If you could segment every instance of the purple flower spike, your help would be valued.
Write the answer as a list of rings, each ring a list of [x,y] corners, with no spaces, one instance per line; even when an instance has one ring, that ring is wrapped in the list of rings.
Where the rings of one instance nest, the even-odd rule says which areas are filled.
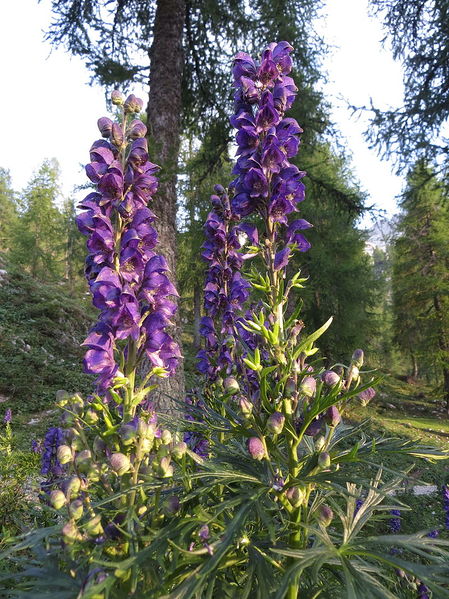
[[[4,416],[4,423],[7,424],[11,422],[12,420],[12,412],[11,408],[7,408],[7,409]]]

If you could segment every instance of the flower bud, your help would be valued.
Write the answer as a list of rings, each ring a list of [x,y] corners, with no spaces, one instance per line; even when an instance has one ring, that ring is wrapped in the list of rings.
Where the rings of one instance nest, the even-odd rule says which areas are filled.
[[[220,184],[215,184],[213,188],[214,190],[217,194],[221,194],[225,193],[225,191],[224,187]]]
[[[90,450],[84,450],[79,452],[75,459],[75,464],[77,469],[81,472],[87,472],[91,466],[92,462],[92,456]]]
[[[179,511],[180,507],[180,502],[178,497],[174,495],[166,498],[163,504],[163,508],[164,512],[168,515],[173,515],[177,513]]]
[[[341,421],[341,416],[339,411],[337,407],[335,406],[330,406],[326,412],[326,421],[329,426],[334,427],[338,425]]]
[[[286,496],[290,504],[294,507],[298,507],[303,503],[304,499],[304,493],[299,487],[293,486],[295,487],[290,487],[286,492]]]
[[[88,425],[92,425],[99,421],[99,417],[96,411],[91,408],[88,408],[85,413],[84,415],[84,419]]]
[[[172,456],[178,459],[181,459],[185,454],[187,450],[187,444],[182,441],[174,445],[171,451]]]
[[[80,519],[82,517],[84,508],[82,500],[78,499],[76,499],[70,503],[68,507],[68,510],[70,515],[75,521]]]
[[[77,393],[70,397],[70,408],[75,412],[80,415],[84,407],[85,403],[82,397]]]
[[[82,539],[82,537],[76,525],[73,521],[69,521],[63,526],[62,531],[63,538],[65,543],[70,544],[74,542],[78,541]]]
[[[225,390],[226,393],[234,395],[234,394],[238,393],[240,389],[239,384],[235,378],[230,376],[225,378],[223,382],[223,386]]]
[[[365,407],[372,400],[376,394],[376,392],[373,388],[369,387],[360,393],[359,394],[358,396],[363,407],[364,406]]]
[[[141,450],[145,453],[146,453],[150,452],[153,447],[153,443],[154,443],[152,439],[144,438],[142,440],[141,438],[140,444]]]
[[[72,450],[69,446],[65,445],[60,445],[57,449],[57,458],[60,463],[61,464],[65,464],[70,462],[73,461],[73,454]]]
[[[305,377],[301,383],[300,387],[300,391],[305,395],[308,397],[312,397],[315,393],[316,389],[316,380],[312,377],[309,376]]]
[[[91,482],[98,482],[100,479],[100,469],[97,464],[92,464],[88,470],[86,475],[88,480]]]
[[[139,98],[137,98],[134,94],[130,94],[127,98],[124,103],[124,108],[125,112],[130,113],[134,113],[132,112],[138,113],[142,110],[143,106],[143,101]]]
[[[267,421],[266,426],[268,431],[274,434],[280,434],[284,426],[285,421],[285,417],[282,413],[278,412],[273,412],[269,417]]]
[[[140,120],[138,119],[134,119],[130,124],[130,126],[128,134],[130,138],[134,140],[136,139],[145,137],[145,136],[147,132],[147,128],[144,123]]]
[[[77,476],[73,476],[68,479],[68,480],[64,482],[64,489],[65,493],[68,498],[71,496],[77,495],[80,490],[81,486],[81,481],[79,477]]]
[[[111,138],[112,143],[119,148],[123,145],[124,141],[124,135],[122,127],[117,123],[113,123],[112,125]]]
[[[323,452],[318,455],[318,466],[322,469],[326,469],[330,467],[331,463],[331,458],[328,452]]]
[[[100,436],[96,436],[93,443],[93,449],[95,454],[99,456],[104,456],[107,446],[105,442]]]
[[[129,446],[135,441],[136,437],[136,428],[132,425],[127,424],[120,426],[119,432],[120,438],[124,446]]]
[[[122,93],[118,90],[113,90],[111,94],[111,102],[115,105],[119,105],[117,106],[123,105],[124,101],[124,98]]]
[[[164,445],[167,445],[171,443],[172,439],[172,435],[171,433],[168,429],[164,429],[161,434],[161,440]]]
[[[362,349],[356,349],[353,353],[351,360],[352,364],[358,368],[362,368],[364,361],[364,353]]]
[[[64,407],[68,402],[70,400],[70,396],[68,392],[64,390],[58,390],[56,393],[56,401],[60,407]]]
[[[315,441],[315,448],[318,452],[322,450],[326,442],[325,437],[322,435],[320,435]]]
[[[332,387],[336,385],[341,381],[340,377],[337,373],[332,370],[327,370],[322,373],[321,378],[324,384],[329,387]]]
[[[115,453],[111,455],[109,461],[112,469],[118,476],[122,476],[129,471],[131,465],[130,461],[128,457],[122,453]]]
[[[252,458],[259,461],[266,457],[266,454],[264,445],[260,438],[256,437],[252,437],[248,439],[247,444],[248,451]]]
[[[160,461],[159,468],[159,474],[164,478],[168,478],[172,476],[173,476],[173,467],[170,463],[170,457],[166,456],[167,457],[163,457]]]
[[[239,400],[239,407],[241,411],[244,416],[248,416],[251,415],[253,408],[253,404],[247,399],[243,397],[242,396]]]
[[[88,521],[85,525],[85,529],[88,534],[92,536],[97,536],[103,533],[103,528],[101,522],[101,515],[97,515]]]
[[[351,376],[352,380],[357,381],[359,378],[359,369],[357,366],[353,365],[352,364],[350,368],[348,374]]]
[[[328,505],[322,504],[318,507],[317,513],[317,517],[319,521],[322,525],[326,527],[329,526],[333,519],[334,515],[332,510]]]
[[[294,378],[290,378],[286,381],[284,389],[286,397],[292,397],[296,390],[296,383]]]
[[[107,138],[109,138],[111,134],[112,128],[112,120],[107,117],[102,117],[97,121],[97,125],[102,137]]]
[[[58,510],[62,508],[66,503],[66,498],[64,494],[61,490],[52,490],[50,494],[50,502],[53,507]]]

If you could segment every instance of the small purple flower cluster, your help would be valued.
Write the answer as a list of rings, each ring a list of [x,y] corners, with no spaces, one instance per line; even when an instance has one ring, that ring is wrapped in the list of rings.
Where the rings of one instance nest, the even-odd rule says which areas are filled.
[[[62,429],[58,427],[50,427],[47,431],[43,443],[43,448],[41,462],[41,474],[48,476],[50,478],[57,478],[63,474],[63,468],[57,457],[57,448],[64,443],[64,434]]]
[[[400,510],[394,509],[389,512],[392,517],[391,517],[389,522],[389,526],[392,533],[396,534],[400,532],[401,526],[401,520],[400,516],[401,514]]]
[[[241,52],[236,55],[233,68],[235,92],[235,113],[230,122],[237,130],[238,159],[233,172],[238,176],[231,185],[234,192],[232,207],[235,213],[242,217],[258,212],[269,225],[269,232],[274,231],[276,222],[288,225],[285,238],[286,246],[277,252],[274,258],[274,270],[280,270],[287,265],[292,249],[306,251],[311,247],[301,231],[312,226],[301,218],[288,224],[288,215],[298,210],[297,206],[305,198],[303,179],[305,173],[290,163],[289,159],[297,154],[299,143],[299,136],[302,130],[294,119],[284,117],[285,111],[289,109],[294,101],[297,90],[292,78],[288,76],[292,67],[290,54],[293,49],[287,42],[270,43],[263,53],[261,63],[257,65],[249,55]]]
[[[418,586],[418,592],[417,599],[430,599],[429,589],[424,583],[420,583]]]
[[[250,285],[240,274],[244,258],[240,250],[242,246],[241,236],[246,235],[253,244],[258,242],[257,228],[249,224],[233,224],[238,218],[232,212],[229,196],[221,185],[215,185],[216,195],[212,195],[211,199],[214,210],[209,213],[204,227],[206,238],[203,248],[202,258],[208,263],[204,293],[204,306],[206,314],[201,320],[200,333],[205,339],[205,349],[198,353],[198,370],[213,381],[219,372],[224,372],[229,374],[234,363],[233,349],[235,345],[235,324],[244,304],[248,298]]]
[[[87,373],[97,375],[97,386],[102,392],[109,387],[118,370],[114,352],[118,340],[127,340],[134,343],[141,356],[144,351],[152,364],[171,372],[176,368],[180,355],[178,346],[165,331],[175,313],[176,304],[167,298],[178,294],[167,276],[169,269],[164,258],[153,251],[158,240],[156,231],[152,225],[156,217],[147,206],[158,185],[155,175],[159,167],[149,161],[145,125],[138,119],[131,120],[133,113],[141,111],[142,101],[131,94],[124,102],[119,93],[114,95],[114,104],[123,105],[123,119],[119,124],[105,117],[99,119],[98,126],[103,137],[92,145],[90,152],[91,161],[86,167],[87,176],[96,186],[96,191],[89,194],[80,204],[82,211],[76,219],[81,232],[88,237],[87,244],[86,275],[93,298],[93,303],[102,313],[83,344],[88,348],[84,360],[84,368]]]
[[[7,424],[11,423],[12,419],[12,412],[11,408],[7,408],[7,409],[5,412],[5,413],[3,421],[6,425]]]

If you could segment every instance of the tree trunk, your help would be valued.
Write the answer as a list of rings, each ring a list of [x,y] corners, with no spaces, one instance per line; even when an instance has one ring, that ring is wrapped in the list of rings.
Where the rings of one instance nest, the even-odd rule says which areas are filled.
[[[161,166],[159,188],[154,200],[154,211],[158,218],[156,225],[159,234],[160,244],[159,250],[166,258],[171,270],[171,278],[174,283],[176,260],[176,186],[181,127],[182,103],[182,79],[184,59],[182,46],[183,30],[185,19],[185,0],[158,0],[156,10],[153,32],[153,43],[149,52],[150,60],[150,82],[149,101],[147,110],[150,141],[150,158]],[[183,366],[181,362],[175,375],[163,381],[154,400],[157,408],[163,411],[173,411],[174,407],[170,397],[180,400],[184,398],[185,388]],[[180,344],[180,328],[178,317],[173,335],[176,341]]]

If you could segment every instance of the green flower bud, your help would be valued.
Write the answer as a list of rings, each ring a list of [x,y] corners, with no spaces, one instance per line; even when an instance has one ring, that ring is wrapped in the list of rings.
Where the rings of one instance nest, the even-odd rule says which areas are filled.
[[[70,515],[75,521],[80,519],[82,517],[83,513],[83,504],[82,500],[78,499],[76,499],[69,504],[68,509]]]
[[[69,521],[63,526],[62,531],[63,539],[66,544],[71,544],[82,539],[82,536],[79,531],[76,525],[73,521]]]
[[[326,443],[325,438],[325,437],[321,435],[317,437],[317,438],[315,441],[315,448],[317,451],[321,451]]]
[[[308,397],[312,397],[315,393],[316,389],[316,380],[312,377],[309,376],[305,377],[301,383],[300,387],[300,391],[305,395]]]
[[[319,454],[318,459],[318,466],[323,469],[326,469],[330,467],[331,463],[331,458],[328,452],[323,452]]]
[[[62,508],[66,503],[66,498],[64,494],[61,490],[53,490],[50,494],[50,502],[53,507],[58,510]]]
[[[244,416],[248,416],[251,415],[253,408],[253,404],[247,399],[243,397],[242,396],[239,400],[239,406],[241,411]]]
[[[296,382],[294,378],[290,378],[286,381],[284,389],[285,395],[289,398],[293,396],[296,391]]]
[[[85,404],[83,399],[78,393],[73,395],[70,398],[70,403],[69,407],[73,410],[72,411],[78,413],[76,414],[81,414]]]
[[[182,441],[174,445],[171,451],[172,456],[178,459],[181,459],[185,454],[187,450],[187,444]]]
[[[161,434],[161,440],[164,445],[167,445],[171,443],[172,439],[172,435],[170,431],[166,429],[164,429]]]
[[[358,368],[362,368],[364,361],[364,353],[362,349],[356,349],[353,354],[351,360],[352,364]]]
[[[329,526],[333,519],[334,515],[332,510],[328,505],[322,504],[318,507],[317,513],[317,517],[319,521],[322,525],[326,527]]]
[[[136,438],[136,429],[134,426],[127,424],[120,426],[119,433],[120,439],[124,446],[129,446],[135,442]]]
[[[105,442],[100,436],[96,436],[93,443],[93,449],[95,454],[102,457],[106,454],[105,453],[107,446]]]
[[[73,454],[72,450],[69,446],[65,445],[60,445],[57,449],[57,457],[58,461],[62,464],[65,464],[70,462],[73,461]]]
[[[144,438],[142,440],[141,438],[140,444],[141,450],[145,453],[146,453],[150,452],[153,447],[153,441],[152,439]]]
[[[101,517],[102,516],[98,515],[89,520],[85,525],[85,529],[88,534],[92,536],[97,536],[103,533],[103,528],[101,522]]]
[[[283,429],[285,421],[285,416],[281,413],[276,411],[270,415],[267,421],[266,426],[268,431],[274,434],[280,434]]]
[[[165,478],[169,478],[173,476],[173,467],[170,463],[170,457],[166,456],[168,457],[164,457],[160,460],[159,469],[159,473],[161,477]]]
[[[66,482],[64,486],[66,495],[68,498],[71,496],[77,495],[80,490],[81,486],[81,481],[79,477],[77,476],[71,476]]]
[[[115,453],[111,455],[111,456],[109,461],[112,469],[118,476],[122,476],[129,471],[131,465],[130,461],[128,457],[122,453]]]
[[[86,449],[78,453],[75,459],[75,463],[76,467],[80,472],[87,473],[91,466],[92,462],[92,458],[91,451]]]
[[[115,105],[121,106],[124,102],[124,98],[122,94],[119,90],[113,90],[111,94],[111,102]]]
[[[63,407],[67,404],[70,398],[70,396],[68,392],[64,390],[58,390],[56,393],[56,401],[58,405],[58,406]]]
[[[91,482],[98,482],[100,479],[100,469],[97,464],[92,464],[87,472],[87,479]]]
[[[285,494],[290,504],[294,507],[298,507],[303,503],[304,499],[304,492],[299,487],[293,486],[288,489]]]
[[[88,408],[85,413],[84,415],[84,419],[88,425],[91,425],[96,423],[99,419],[98,414],[92,408]]]
[[[234,378],[234,377],[230,376],[226,378],[225,378],[223,382],[223,386],[226,393],[228,394],[232,394],[233,395],[239,392],[240,388],[238,381]]]

